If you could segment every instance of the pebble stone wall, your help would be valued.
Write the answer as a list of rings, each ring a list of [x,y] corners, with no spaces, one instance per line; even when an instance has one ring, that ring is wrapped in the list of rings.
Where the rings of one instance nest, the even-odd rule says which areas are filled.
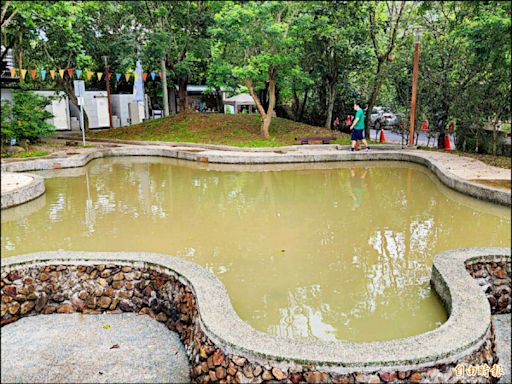
[[[373,371],[342,374],[335,373],[327,367],[319,367],[289,363],[285,366],[280,362],[255,362],[245,356],[230,353],[220,345],[216,345],[205,333],[199,316],[193,289],[172,272],[117,264],[69,265],[24,266],[4,269],[1,274],[1,326],[11,323],[22,317],[41,314],[81,312],[87,314],[133,312],[149,315],[158,321],[165,323],[169,329],[177,332],[186,349],[191,368],[192,382],[203,383],[213,382],[230,383],[250,382],[317,383],[323,382],[342,383],[366,382],[371,383],[394,382],[459,382],[461,378],[456,376],[454,367],[459,364],[470,365],[487,364],[491,366],[497,362],[492,325],[488,331],[484,343],[474,352],[448,364],[401,371]],[[473,272],[480,270],[489,270],[485,263],[470,265]],[[504,266],[495,262],[493,275],[500,276]],[[472,377],[471,382],[493,382],[494,378]],[[502,291],[493,288],[493,293]]]
[[[498,261],[496,262],[484,263],[480,262],[466,263],[466,268],[471,275],[481,287],[490,303],[492,314],[502,314],[511,313],[511,262]]]

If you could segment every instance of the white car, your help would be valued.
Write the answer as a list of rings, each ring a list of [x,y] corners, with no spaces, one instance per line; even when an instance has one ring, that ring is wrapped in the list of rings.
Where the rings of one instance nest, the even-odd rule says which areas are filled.
[[[383,128],[388,127],[393,127],[398,124],[398,120],[396,115],[388,111],[386,111],[381,107],[374,107],[370,116],[370,124],[371,128],[375,128],[376,124]]]

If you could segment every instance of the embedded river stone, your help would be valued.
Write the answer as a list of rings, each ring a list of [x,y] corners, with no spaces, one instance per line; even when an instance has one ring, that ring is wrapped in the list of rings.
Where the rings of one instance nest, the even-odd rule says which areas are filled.
[[[502,248],[480,248],[449,251],[436,256],[431,282],[451,312],[449,321],[437,330],[411,338],[371,343],[315,342],[285,339],[263,334],[249,327],[237,317],[221,284],[212,274],[193,263],[163,255],[140,253],[47,252],[9,258],[2,264],[2,303],[19,303],[4,291],[12,293],[34,288],[35,297],[45,292],[49,298],[41,313],[56,311],[65,306],[66,310],[113,314],[125,311],[147,315],[176,332],[184,346],[190,365],[190,377],[193,382],[269,382],[279,380],[314,383],[321,382],[384,382],[400,380],[411,382],[460,382],[455,369],[487,364],[492,367],[497,363],[494,330],[490,317],[490,306],[484,293],[467,271],[464,263],[485,266],[490,263],[510,263],[510,250]],[[114,289],[113,297],[117,298],[127,288],[112,289],[113,276],[124,268],[133,268],[134,274],[132,297],[121,300],[117,309],[103,308],[96,303],[89,309],[74,305],[72,299],[84,291],[93,291],[99,286],[100,272],[108,269],[110,274],[105,290]],[[2,325],[10,324],[25,316],[35,315],[35,305],[24,316],[17,311],[14,315],[2,309]],[[471,378],[475,382],[495,382],[497,378],[479,376]]]

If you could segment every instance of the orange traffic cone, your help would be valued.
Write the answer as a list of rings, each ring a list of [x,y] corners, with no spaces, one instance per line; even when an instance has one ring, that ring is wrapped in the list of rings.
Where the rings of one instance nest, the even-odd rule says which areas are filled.
[[[445,135],[444,149],[446,150],[450,150],[451,148],[450,143],[450,139],[449,135]]]
[[[386,141],[385,137],[384,130],[381,130],[380,141],[381,143],[385,143]]]

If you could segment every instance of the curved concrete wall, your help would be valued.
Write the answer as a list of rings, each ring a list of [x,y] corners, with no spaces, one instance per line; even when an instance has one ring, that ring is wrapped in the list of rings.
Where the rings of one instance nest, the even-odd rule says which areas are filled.
[[[44,180],[41,176],[37,175],[29,174],[23,174],[22,177],[27,178],[27,177],[33,179],[27,183],[22,183],[21,186],[1,193],[1,209],[7,208],[22,204],[38,197],[45,192],[45,187]],[[18,174],[8,175],[4,173],[1,177],[11,177],[16,178]]]
[[[109,310],[131,310],[151,314],[158,320],[175,319],[167,325],[182,335],[192,366],[192,376],[201,382],[206,376],[230,374],[235,381],[251,380],[256,370],[263,380],[292,379],[297,374],[308,382],[336,381],[340,379],[358,382],[394,377],[414,381],[437,379],[446,382],[456,381],[453,368],[460,364],[495,364],[494,343],[490,306],[485,295],[466,270],[466,263],[510,263],[510,249],[502,248],[455,249],[435,257],[431,282],[450,314],[448,321],[435,330],[408,338],[379,342],[355,343],[296,340],[269,335],[256,330],[240,319],[233,308],[225,288],[213,274],[194,263],[165,255],[149,253],[42,252],[4,259],[2,265],[2,325],[14,321],[20,316],[40,313],[86,311],[86,305],[95,312]],[[4,296],[17,297],[20,288],[31,295],[32,304],[26,296],[16,308],[4,303]],[[89,286],[96,297],[91,308],[85,301]],[[51,292],[53,302],[46,297],[42,305],[40,301],[41,292]],[[121,271],[138,271],[139,275],[127,277]],[[126,289],[128,284],[137,290],[131,297]],[[102,299],[109,288],[109,298]],[[27,281],[32,284],[33,288],[26,288]],[[246,363],[251,366],[244,373]]]
[[[117,156],[161,156],[209,163],[242,164],[300,163],[313,162],[346,161],[383,161],[390,160],[414,162],[427,167],[448,187],[467,195],[483,200],[507,206],[512,206],[511,195],[509,191],[501,190],[471,182],[458,177],[448,170],[446,165],[428,158],[418,151],[396,151],[390,150],[382,151],[374,150],[368,153],[357,153],[343,152],[334,150],[323,153],[289,151],[281,150],[260,153],[252,152],[239,153],[211,150],[204,151],[164,148],[160,146],[128,146],[124,147],[108,148],[99,149],[83,154],[61,159],[41,159],[21,162],[1,163],[1,171],[18,172],[40,170],[80,167],[85,165],[90,161],[97,158]]]

